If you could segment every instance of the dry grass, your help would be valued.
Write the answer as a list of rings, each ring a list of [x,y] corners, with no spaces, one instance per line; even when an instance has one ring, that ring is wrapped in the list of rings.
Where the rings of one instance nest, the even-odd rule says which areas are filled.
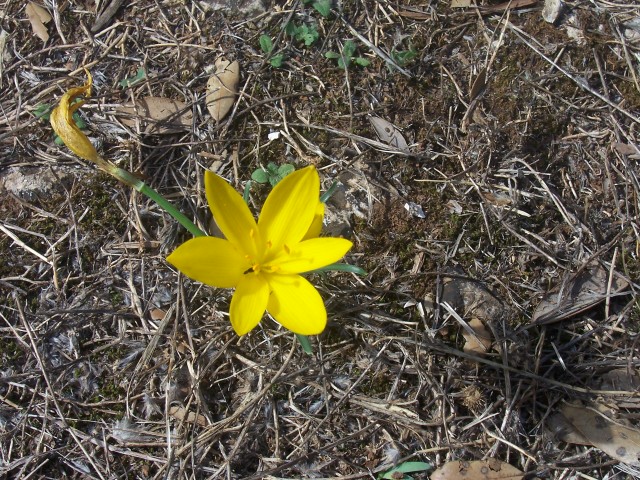
[[[561,442],[545,425],[565,400],[599,399],[615,409],[618,420],[637,426],[637,409],[622,407],[595,381],[611,369],[638,367],[639,193],[640,42],[626,22],[640,16],[640,8],[606,1],[568,3],[563,24],[554,27],[541,20],[539,4],[508,12],[450,8],[441,2],[346,1],[327,19],[300,2],[277,3],[247,19],[208,11],[195,1],[130,1],[94,33],[94,2],[54,2],[47,44],[31,34],[22,2],[8,1],[0,9],[5,39],[1,92],[0,175],[21,174],[52,178],[49,191],[0,191],[0,319],[0,472],[10,478],[372,478],[407,458],[440,465],[449,460],[496,457],[528,473],[528,478],[624,478],[639,474],[594,448]],[[226,317],[231,292],[208,288],[178,276],[163,259],[188,235],[153,204],[86,165],[54,143],[49,125],[34,116],[38,104],[53,104],[67,87],[83,83],[82,67],[92,70],[97,94],[82,111],[103,156],[139,174],[205,229],[211,224],[202,187],[203,168],[214,168],[242,189],[255,169],[269,162],[318,165],[325,189],[337,178],[346,188],[331,200],[331,228],[347,233],[357,245],[347,260],[368,270],[366,279],[344,274],[314,276],[329,309],[330,327],[316,340],[314,357],[305,356],[289,334],[268,320],[244,339],[235,337]],[[115,112],[118,105],[152,94],[182,100],[194,111],[192,130],[179,134],[149,136],[123,126]],[[606,272],[603,298],[542,325],[530,322],[536,307],[554,287],[564,293],[577,289],[575,277],[597,264]],[[204,103],[207,70],[222,54],[242,65],[241,94],[231,115],[219,125],[211,124]],[[377,139],[366,116],[380,116],[402,129],[412,152],[398,151]],[[473,316],[489,328],[494,343],[486,356],[463,351],[463,337]],[[372,64],[341,69],[323,55],[350,39]],[[281,32],[286,20],[317,25],[319,40],[308,48]],[[287,55],[283,68],[272,68],[258,46],[263,32]],[[387,64],[412,45],[418,55],[399,70]],[[117,84],[143,67],[148,79],[128,89]],[[403,206],[409,201],[422,206],[426,219],[410,215]],[[267,188],[253,188],[252,207],[259,206]],[[622,295],[614,292],[614,277],[629,282]],[[568,26],[579,32],[580,40],[568,36]]]

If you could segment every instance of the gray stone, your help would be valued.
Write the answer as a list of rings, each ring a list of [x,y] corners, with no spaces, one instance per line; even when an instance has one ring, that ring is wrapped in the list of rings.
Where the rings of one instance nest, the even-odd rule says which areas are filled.
[[[266,12],[265,4],[263,0],[201,0],[199,3],[203,10],[208,11],[220,11],[231,16],[248,17],[259,15]]]

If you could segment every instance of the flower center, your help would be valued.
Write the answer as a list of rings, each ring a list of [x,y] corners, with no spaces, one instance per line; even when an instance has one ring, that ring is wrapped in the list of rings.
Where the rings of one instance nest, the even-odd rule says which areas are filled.
[[[266,273],[274,273],[281,269],[279,263],[281,262],[290,255],[291,251],[290,247],[285,244],[282,248],[283,252],[276,252],[272,250],[273,244],[269,239],[266,243],[265,248],[261,257],[263,261],[257,261],[246,255],[247,261],[252,265],[243,274],[255,273],[253,274]]]

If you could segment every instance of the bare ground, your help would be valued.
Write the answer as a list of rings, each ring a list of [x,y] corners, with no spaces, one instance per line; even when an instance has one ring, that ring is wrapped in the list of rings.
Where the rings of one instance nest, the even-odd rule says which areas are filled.
[[[5,299],[0,308],[0,473],[11,478],[370,478],[406,461],[424,461],[438,467],[450,461],[496,458],[526,473],[527,478],[638,478],[637,440],[618,441],[633,457],[622,462],[599,444],[581,445],[552,423],[567,402],[582,402],[635,432],[639,417],[632,383],[611,384],[611,371],[637,372],[640,319],[636,294],[640,247],[638,160],[640,100],[640,7],[606,1],[568,2],[554,25],[542,20],[540,3],[453,8],[446,2],[343,1],[325,18],[311,4],[274,2],[262,13],[214,12],[195,2],[142,0],[126,3],[95,30],[95,2],[48,2],[50,39],[45,43],[32,33],[23,2],[7,1],[0,8],[3,37],[0,131],[0,296]],[[235,336],[226,316],[231,292],[208,288],[177,275],[163,258],[190,235],[152,203],[55,144],[49,123],[37,117],[39,105],[53,105],[67,88],[84,83],[83,66],[94,75],[95,95],[82,110],[88,133],[105,157],[143,177],[204,228],[211,226],[202,184],[203,168],[213,168],[243,190],[255,169],[268,164],[318,165],[325,190],[337,179],[341,188],[331,200],[327,230],[349,236],[356,245],[346,260],[367,270],[367,277],[339,273],[312,276],[326,300],[331,324],[313,343],[314,356],[305,355],[290,335],[268,319],[245,338]],[[151,94],[184,101],[194,116],[188,130],[152,136],[123,124],[116,107]],[[219,124],[212,122],[204,101],[209,68],[222,56],[241,63],[240,96],[231,114]],[[400,129],[410,148],[404,151],[377,138],[369,118],[385,119]],[[370,65],[341,68],[325,52],[339,52],[350,39]],[[309,46],[282,30],[287,22],[317,30],[317,39]],[[285,62],[273,68],[258,40],[268,34]],[[469,350],[471,332],[489,337],[488,351]],[[253,184],[251,206],[257,210],[269,188]],[[129,87],[118,84],[142,68],[147,78]]]

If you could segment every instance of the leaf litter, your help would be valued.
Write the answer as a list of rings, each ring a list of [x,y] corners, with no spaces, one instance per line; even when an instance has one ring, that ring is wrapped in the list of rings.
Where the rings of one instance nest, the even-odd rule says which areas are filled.
[[[555,24],[548,24],[530,1],[450,9],[448,1],[413,7],[390,2],[323,4],[325,18],[311,2],[276,2],[272,11],[213,13],[206,2],[112,2],[101,2],[97,12],[68,2],[50,2],[47,48],[27,24],[26,3],[9,2],[2,12],[4,45],[0,179],[0,288],[7,299],[0,309],[5,328],[0,329],[1,473],[8,476],[87,478],[168,477],[175,472],[197,478],[357,478],[392,474],[426,478],[411,462],[451,467],[457,476],[479,462],[481,476],[514,469],[530,478],[608,478],[631,466],[633,432],[637,429],[638,240],[637,125],[637,5],[596,1],[592,9],[566,2]],[[262,330],[238,339],[228,329],[229,296],[181,278],[164,261],[167,252],[186,239],[183,231],[147,200],[108,180],[55,145],[46,121],[36,118],[37,105],[53,105],[84,66],[94,74],[96,93],[82,110],[101,154],[115,163],[128,162],[202,227],[213,227],[201,186],[203,168],[214,168],[257,206],[285,165],[317,164],[325,191],[337,180],[340,189],[327,203],[326,231],[338,231],[358,244],[350,261],[370,271],[366,279],[342,273],[317,275],[332,320],[309,357],[291,349],[291,338],[266,318]],[[242,81],[217,86],[231,109],[208,111],[207,82],[219,55],[242,62]],[[564,399],[592,401],[569,415],[601,415],[609,439],[583,434],[561,412]],[[340,69],[324,55],[347,44],[367,64]],[[182,102],[151,115],[143,105],[125,114],[116,110],[150,97]],[[285,33],[285,22],[316,27],[317,39],[307,45]],[[21,197],[13,172],[48,181],[48,187]],[[287,60],[273,69],[258,44],[266,34]],[[564,419],[562,439],[542,428],[556,413]],[[375,140],[370,115],[388,122],[388,135]],[[404,204],[419,206],[425,218],[409,215]],[[147,79],[130,76],[143,67]],[[124,134],[119,122],[132,120]],[[416,52],[402,59],[393,52]],[[386,67],[394,60],[403,70]]]

